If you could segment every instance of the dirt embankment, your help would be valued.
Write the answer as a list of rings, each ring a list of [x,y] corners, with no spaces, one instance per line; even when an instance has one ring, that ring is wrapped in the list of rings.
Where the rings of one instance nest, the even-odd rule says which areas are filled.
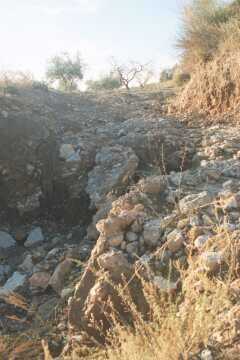
[[[212,61],[204,65],[199,65],[192,74],[190,82],[185,86],[179,96],[173,102],[169,109],[170,113],[173,113],[189,115],[197,115],[201,117],[205,116],[213,123],[226,122],[230,121],[239,122],[240,118],[240,108],[239,104],[240,94],[240,73],[239,52],[226,52],[219,55]]]

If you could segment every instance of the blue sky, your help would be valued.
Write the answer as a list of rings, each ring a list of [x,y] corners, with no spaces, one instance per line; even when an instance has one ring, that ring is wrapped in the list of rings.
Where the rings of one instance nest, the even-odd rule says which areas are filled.
[[[152,61],[156,70],[164,67],[173,65],[177,59],[177,53],[174,47],[175,36],[178,30],[180,11],[185,0],[56,0],[0,0],[0,28],[1,46],[0,69],[23,70],[28,70],[32,72],[38,77],[43,77],[47,59],[59,52],[66,51],[73,53],[79,50],[84,60],[88,65],[88,77],[95,77],[109,69],[109,59],[113,56],[121,62],[132,60],[143,62]]]

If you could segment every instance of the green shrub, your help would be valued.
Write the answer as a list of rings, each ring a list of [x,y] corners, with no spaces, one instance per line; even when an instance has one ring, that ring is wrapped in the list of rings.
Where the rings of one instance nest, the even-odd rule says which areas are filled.
[[[45,82],[39,81],[34,81],[32,85],[32,88],[36,90],[48,91],[48,86]]]
[[[89,91],[93,91],[110,90],[119,89],[121,86],[120,80],[116,77],[110,74],[111,75],[107,75],[98,80],[93,81],[93,80],[88,81],[87,83],[87,87]]]

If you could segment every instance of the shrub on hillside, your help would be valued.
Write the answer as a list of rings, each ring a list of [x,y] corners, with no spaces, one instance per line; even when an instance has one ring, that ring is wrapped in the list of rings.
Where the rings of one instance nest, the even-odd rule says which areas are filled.
[[[18,94],[20,88],[26,88],[31,87],[34,82],[34,79],[32,74],[28,72],[16,71],[5,71],[0,73],[0,89],[3,94],[15,95]]]
[[[240,88],[239,66],[240,46],[240,0],[228,2],[222,2],[215,0],[192,0],[191,4],[186,7],[184,11],[182,33],[178,40],[178,46],[183,50],[182,65],[183,70],[191,73],[191,79],[179,96],[170,110],[181,112],[208,114],[210,115],[228,112],[239,112]]]
[[[45,82],[41,81],[34,81],[32,85],[32,88],[36,90],[41,90],[47,92],[48,90],[48,86]]]
[[[87,83],[87,89],[90,91],[99,91],[119,89],[121,86],[120,80],[116,77],[110,74],[110,75],[103,76],[101,79],[97,80],[89,80]]]
[[[172,107],[172,111],[192,113],[197,113],[213,115],[231,111],[234,112],[239,112],[240,90],[240,65],[239,61],[240,55],[240,51],[230,52],[230,53],[223,51],[212,61],[207,63],[205,66],[199,65],[191,75],[191,79],[176,100]]]
[[[235,25],[234,30],[239,29],[240,11],[240,2],[239,0],[231,2],[230,4],[222,3],[217,0],[194,0],[184,8],[182,19],[182,29],[177,41],[177,45],[183,52],[183,62],[188,68],[192,69],[198,63],[205,63],[213,59],[217,51],[222,45],[226,41],[235,39],[235,46],[239,48],[239,31],[233,35],[232,28],[234,22]]]

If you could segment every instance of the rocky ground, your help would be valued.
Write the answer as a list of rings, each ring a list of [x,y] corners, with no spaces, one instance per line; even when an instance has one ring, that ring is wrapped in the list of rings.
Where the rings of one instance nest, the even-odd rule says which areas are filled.
[[[167,93],[137,91],[129,93],[66,95],[50,91],[27,89],[16,94],[0,97],[0,216],[0,333],[4,339],[23,337],[31,341],[47,338],[53,358],[68,353],[73,341],[104,343],[106,333],[110,325],[106,313],[110,312],[108,301],[109,297],[115,309],[129,322],[131,315],[125,313],[118,295],[113,285],[129,283],[129,288],[133,301],[140,312],[147,317],[149,308],[143,293],[141,282],[134,274],[138,273],[161,292],[177,293],[181,285],[181,273],[174,267],[169,280],[169,269],[176,260],[187,269],[189,252],[193,252],[197,271],[215,274],[226,266],[229,253],[225,243],[220,242],[220,234],[227,231],[236,241],[237,261],[239,261],[240,205],[240,133],[237,127],[222,125],[201,127],[186,125],[182,122],[161,116],[161,104],[165,103]],[[239,315],[239,264],[237,262],[231,286],[238,291],[234,306]],[[191,286],[201,286],[197,274]],[[235,336],[239,345],[239,326]],[[42,358],[39,350],[34,358]],[[31,358],[22,354],[22,359]],[[200,357],[208,360],[214,357]]]

